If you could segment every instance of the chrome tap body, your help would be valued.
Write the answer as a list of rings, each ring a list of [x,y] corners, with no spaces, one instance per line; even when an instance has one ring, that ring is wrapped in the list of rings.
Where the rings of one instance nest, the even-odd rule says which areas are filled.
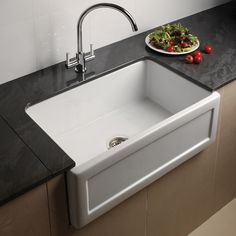
[[[86,17],[88,13],[96,9],[101,8],[111,8],[116,10],[122,13],[129,21],[131,25],[133,31],[137,31],[138,29],[136,22],[128,11],[122,7],[118,5],[110,3],[100,3],[92,6],[85,10],[81,15],[78,21],[77,26],[77,51],[75,59],[70,59],[69,57],[69,53],[66,54],[66,67],[69,68],[76,66],[75,71],[79,73],[85,73],[86,69],[85,63],[88,61],[92,60],[96,57],[95,56],[92,43],[91,45],[90,43],[90,52],[91,53],[87,54],[83,52],[82,33],[82,26],[84,18]]]

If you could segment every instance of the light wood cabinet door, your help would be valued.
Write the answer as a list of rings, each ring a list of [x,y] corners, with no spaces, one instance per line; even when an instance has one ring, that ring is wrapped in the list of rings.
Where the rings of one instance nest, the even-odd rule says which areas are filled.
[[[50,236],[50,231],[49,216],[47,195],[47,191],[46,184],[43,184],[24,194],[0,207],[0,235],[3,236]]]

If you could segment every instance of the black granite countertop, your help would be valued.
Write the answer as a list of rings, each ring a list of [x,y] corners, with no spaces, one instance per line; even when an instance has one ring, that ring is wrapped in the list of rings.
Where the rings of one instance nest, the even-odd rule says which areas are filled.
[[[75,164],[47,135],[25,112],[25,107],[38,102],[79,85],[80,75],[75,73],[73,69],[66,70],[63,62],[1,85],[0,88],[0,126],[1,130],[0,135],[1,140],[0,151],[0,205],[36,186],[73,167]],[[230,3],[193,15],[177,21],[190,28],[191,32],[198,36],[202,45],[209,43],[213,46],[214,52],[210,55],[204,55],[203,63],[199,65],[193,64],[189,65],[184,63],[184,56],[170,56],[157,53],[153,51],[145,46],[144,40],[149,31],[107,46],[96,51],[96,59],[88,63],[86,77],[92,77],[92,79],[96,79],[105,74],[125,66],[139,60],[150,59],[181,75],[187,79],[211,91],[219,88],[230,82],[236,78],[236,8],[233,3]]]

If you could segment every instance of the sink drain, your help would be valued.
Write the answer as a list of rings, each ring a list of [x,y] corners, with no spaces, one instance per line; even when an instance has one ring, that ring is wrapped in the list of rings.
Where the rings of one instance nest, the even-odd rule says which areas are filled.
[[[119,136],[115,137],[109,141],[108,145],[108,149],[112,148],[120,144],[128,139],[127,137],[122,136]]]

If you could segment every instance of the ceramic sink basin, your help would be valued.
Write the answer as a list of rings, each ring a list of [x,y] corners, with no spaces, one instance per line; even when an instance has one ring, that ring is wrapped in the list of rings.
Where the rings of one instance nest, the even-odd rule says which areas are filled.
[[[190,158],[205,148],[214,141],[216,134],[218,111],[220,96],[217,92],[210,92],[194,84],[171,71],[150,60],[143,60],[106,75],[70,90],[30,107],[26,111],[31,118],[76,162],[76,166],[67,173],[68,193],[71,221],[76,228],[80,228],[118,204],[122,201]],[[125,138],[120,144],[117,137]]]

